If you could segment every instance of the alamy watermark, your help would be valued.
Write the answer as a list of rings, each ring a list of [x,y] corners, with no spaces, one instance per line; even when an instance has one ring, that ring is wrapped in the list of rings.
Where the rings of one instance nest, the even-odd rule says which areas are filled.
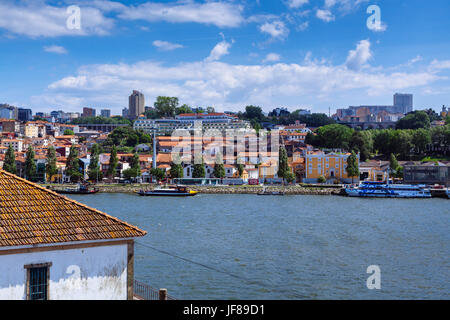
[[[73,5],[70,5],[66,10],[66,14],[68,14],[69,15],[66,21],[66,27],[70,30],[80,30],[81,28],[81,8],[77,6]]]
[[[381,270],[379,266],[375,265],[370,265],[367,269],[366,273],[371,274],[367,279],[366,283],[367,287],[370,291],[375,289],[380,290],[381,288]]]

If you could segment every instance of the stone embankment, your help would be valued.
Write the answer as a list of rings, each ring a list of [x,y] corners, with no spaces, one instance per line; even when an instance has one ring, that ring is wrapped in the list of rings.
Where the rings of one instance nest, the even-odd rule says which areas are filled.
[[[190,190],[198,191],[205,194],[256,194],[261,192],[264,190],[267,192],[282,192],[286,195],[335,195],[340,194],[342,190],[342,186],[298,185],[276,186],[256,186],[245,185],[241,186],[189,186]],[[143,190],[152,190],[157,186],[148,184],[99,184],[94,187],[98,188],[100,193],[134,193]],[[63,189],[67,187],[75,187],[68,185],[51,185],[52,188]]]

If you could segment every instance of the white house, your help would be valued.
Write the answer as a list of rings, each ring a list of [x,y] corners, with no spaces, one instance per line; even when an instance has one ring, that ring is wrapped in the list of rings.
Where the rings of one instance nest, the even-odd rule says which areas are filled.
[[[144,236],[146,232],[125,222],[60,195],[4,171],[0,169],[0,300],[60,300],[133,299],[134,261],[134,238]]]

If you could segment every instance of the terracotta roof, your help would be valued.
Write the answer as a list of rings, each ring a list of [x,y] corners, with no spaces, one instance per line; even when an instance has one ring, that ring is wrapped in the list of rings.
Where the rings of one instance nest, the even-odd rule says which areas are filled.
[[[93,240],[128,238],[144,236],[147,232],[100,211],[89,207],[4,171],[0,169],[0,246],[13,246]]]

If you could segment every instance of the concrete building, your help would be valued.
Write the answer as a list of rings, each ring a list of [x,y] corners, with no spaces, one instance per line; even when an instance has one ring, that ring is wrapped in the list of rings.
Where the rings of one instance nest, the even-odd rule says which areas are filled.
[[[129,96],[129,99],[128,118],[132,119],[136,119],[142,114],[145,112],[145,100],[144,96],[141,92],[134,90],[133,89],[133,93]]]
[[[92,108],[84,107],[83,110],[82,117],[95,117],[96,115],[96,110]]]
[[[0,118],[7,119],[13,119],[17,120],[18,118],[18,108],[7,104],[0,104]]]
[[[4,171],[0,170],[0,292],[0,300],[120,300],[133,299],[134,269],[134,239],[146,235],[145,231],[104,213],[57,194],[42,187]]]
[[[32,110],[30,109],[18,108],[18,120],[23,122],[27,122],[32,120]]]
[[[406,114],[413,111],[413,95],[411,94],[406,94],[396,93],[394,96],[394,108],[397,108],[397,112],[401,113]]]
[[[442,162],[434,163],[436,162],[417,163],[412,162],[404,164],[404,183],[409,184],[437,184],[444,185],[450,188],[450,162]]]
[[[102,109],[101,112],[101,116],[104,117],[108,118],[111,117],[111,110],[109,109]]]

